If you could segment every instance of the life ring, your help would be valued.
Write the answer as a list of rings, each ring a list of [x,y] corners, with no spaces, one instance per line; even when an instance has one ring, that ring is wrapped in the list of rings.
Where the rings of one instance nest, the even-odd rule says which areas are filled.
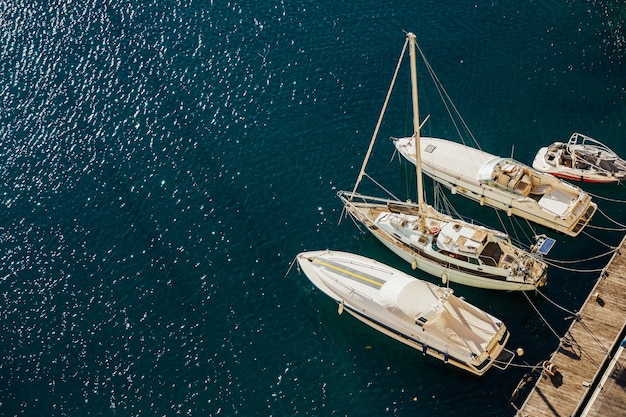
[[[433,235],[435,235],[439,233],[440,232],[440,228],[437,226],[433,226],[429,229],[429,233]]]

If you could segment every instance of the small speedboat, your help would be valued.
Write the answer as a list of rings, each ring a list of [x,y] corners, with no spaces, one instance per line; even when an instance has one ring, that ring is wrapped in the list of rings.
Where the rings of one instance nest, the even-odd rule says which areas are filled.
[[[504,370],[516,356],[505,347],[510,334],[503,322],[454,295],[452,289],[438,286],[412,277],[398,270],[369,258],[350,253],[326,250],[299,253],[296,258],[300,269],[315,286],[339,304],[339,314],[345,311],[359,320],[384,334],[421,352],[476,375],[482,375],[492,366]]]
[[[541,147],[534,159],[532,166],[539,171],[551,174],[564,179],[592,183],[611,183],[620,182],[626,179],[626,162],[607,146],[599,141],[579,133],[573,133],[567,143],[556,142],[546,147]]]

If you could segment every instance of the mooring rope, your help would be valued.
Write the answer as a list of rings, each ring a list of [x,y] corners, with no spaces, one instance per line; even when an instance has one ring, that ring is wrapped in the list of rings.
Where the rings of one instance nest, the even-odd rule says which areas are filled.
[[[579,345],[580,350],[581,354],[583,353],[589,358],[587,359],[593,360],[589,354],[589,352],[594,351],[596,352],[607,353],[608,351],[598,338],[591,331],[582,320],[578,313],[573,315],[593,339],[600,348],[591,348],[587,346],[583,347]],[[525,292],[522,292],[530,304],[545,324],[555,336],[559,339],[559,343],[563,343],[572,345],[577,344],[571,337],[569,330],[562,339],[551,326],[533,303]],[[569,311],[557,305],[559,308]]]
[[[545,261],[547,264],[554,267],[564,271],[582,273],[586,273],[601,272],[603,268],[595,269],[590,269],[570,268],[566,267],[557,265],[552,263],[548,261]]]
[[[509,363],[508,366],[519,368],[532,369],[540,368],[541,367],[541,363],[537,365],[524,364],[514,363]],[[507,364],[507,362],[494,360],[494,363],[498,364],[503,365]]]
[[[607,219],[614,223],[615,224],[623,228],[619,230],[622,231],[626,230],[626,225],[622,224],[611,218],[598,207],[597,210],[598,211]]]
[[[549,261],[552,263],[571,264],[585,262],[603,257],[610,255],[611,255],[615,252],[616,248],[614,248],[609,251],[602,254],[597,255],[586,258],[573,260],[562,260],[554,259],[550,258]]]
[[[579,314],[571,311],[562,306],[561,306],[549,298],[539,290],[536,290],[536,293],[540,294],[545,299],[552,304],[558,308],[570,314],[571,315],[576,317]]]
[[[604,246],[613,250],[615,250],[618,248],[607,243],[602,241],[583,230],[582,234],[583,233],[590,238],[594,240],[598,243],[603,245]]]
[[[586,227],[591,229],[605,231],[614,232],[612,231],[617,232],[626,231],[626,229],[624,228],[620,228],[606,227],[588,224]]]
[[[600,199],[606,201],[618,203],[626,203],[626,200],[613,199],[613,198],[606,197],[588,192],[586,193],[588,194],[594,198]],[[624,187],[625,186],[621,183],[620,182],[620,186]]]
[[[579,320],[579,322],[587,332],[601,349],[595,350],[597,349],[588,349],[590,350],[594,350],[598,352],[605,353],[605,354],[609,352],[609,350],[595,334],[589,328],[582,320]]]
[[[528,301],[535,311],[537,313],[544,323],[556,337],[556,338],[560,340],[561,338],[555,330],[553,329],[545,318],[532,302],[529,297],[524,290],[522,292]]]

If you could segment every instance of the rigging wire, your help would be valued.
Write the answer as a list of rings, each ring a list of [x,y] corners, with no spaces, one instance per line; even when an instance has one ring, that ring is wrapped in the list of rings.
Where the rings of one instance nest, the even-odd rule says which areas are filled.
[[[511,226],[515,234],[514,238],[511,236],[502,218],[499,210],[493,209],[499,221],[502,228],[502,232],[511,238],[511,239],[517,246],[529,249],[531,244],[523,242],[533,242],[533,239],[525,231],[524,227],[520,224],[519,219],[515,216],[511,216],[509,220]],[[435,183],[435,198],[442,201],[435,206],[438,211],[442,207],[444,212],[452,216],[468,221],[468,220],[457,211],[446,195],[440,183]],[[533,236],[536,236],[537,234],[532,225],[528,220],[525,220],[528,228],[531,230]],[[488,225],[478,222],[474,219],[469,219],[472,223],[480,225],[484,227],[491,228]],[[521,230],[525,240],[521,239],[518,235],[518,230]]]
[[[495,213],[504,231],[507,235],[511,235],[510,234],[507,229],[504,223],[498,210],[495,210]]]
[[[349,216],[349,217],[353,223],[359,231],[361,233],[367,233],[363,231],[362,227],[359,223],[353,216]]]
[[[406,51],[406,48],[409,42],[408,36],[404,44],[403,48],[397,63],[392,80],[390,85],[382,108],[375,128],[364,160],[351,195],[354,195],[363,176],[376,139],[389,101],[402,61]]]
[[[509,221],[513,224],[514,221],[517,225],[517,229],[514,224],[513,226],[514,230],[518,230],[519,228],[523,234],[525,241],[530,242],[534,241],[533,240],[525,231],[526,229],[520,224],[519,219],[517,216],[511,216]],[[525,223],[528,228],[532,233],[533,236],[537,236],[537,233],[530,222],[526,219],[524,219]],[[518,239],[518,243],[522,241],[517,236],[517,232],[516,235],[516,239]],[[537,240],[535,237],[535,241]]]
[[[434,183],[434,189],[435,197],[442,202],[439,204],[445,212],[457,218],[465,220],[463,216],[459,213],[450,201],[443,190],[440,183]]]
[[[458,127],[456,119],[461,123],[478,149],[482,149],[463,118],[445,89],[443,85],[434,71],[419,44],[416,41],[416,46],[439,94],[456,130],[465,145],[463,135]],[[452,113],[450,109],[450,105],[454,111],[454,115]]]
[[[375,184],[388,194],[390,197],[398,201],[402,201],[397,197],[392,193],[392,192],[387,189],[381,184],[372,177],[367,173],[364,172],[364,176],[369,179]]]
[[[341,224],[342,219],[348,217],[346,218],[351,218],[350,219],[359,231],[360,233],[364,233],[363,230],[360,225],[353,216],[348,213],[346,208],[344,204],[344,206],[342,210],[338,224]]]
[[[611,249],[606,252],[586,258],[573,260],[564,260],[553,258],[543,258],[546,263],[551,266],[558,269],[571,272],[593,273],[602,271],[602,268],[594,269],[566,268],[563,264],[578,264],[589,261],[612,255],[617,248],[607,244],[599,240],[590,234],[583,232],[591,238]],[[466,220],[455,208],[452,204],[439,183],[434,183],[434,199],[436,209],[458,218]],[[518,246],[529,247],[529,245],[522,242],[532,242],[532,240],[516,216],[510,216],[509,221],[515,234],[513,239]],[[494,209],[504,233],[511,236],[499,210]],[[527,226],[530,230],[533,236],[537,236],[537,232],[529,221],[525,220]],[[518,235],[518,230],[520,230],[525,240],[520,239]],[[472,219],[472,223],[482,224]],[[374,183],[374,179],[368,176]]]

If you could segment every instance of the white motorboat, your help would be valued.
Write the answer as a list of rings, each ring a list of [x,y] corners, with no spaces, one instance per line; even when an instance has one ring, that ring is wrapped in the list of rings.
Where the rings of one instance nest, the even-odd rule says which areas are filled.
[[[339,304],[339,314],[345,311],[359,320],[384,334],[421,352],[476,375],[482,375],[493,366],[504,370],[514,358],[514,354],[505,348],[510,333],[502,321],[455,296],[452,289],[440,287],[414,278],[400,271],[371,259],[349,253],[325,250],[305,252],[296,255],[299,268],[316,287]]]
[[[540,148],[533,161],[532,165],[536,170],[569,180],[593,183],[614,183],[623,181],[626,177],[626,162],[606,145],[588,136],[578,133],[573,133],[567,143],[556,142],[546,147]]]
[[[597,206],[586,192],[551,175],[539,172],[513,159],[499,157],[463,144],[443,139],[427,137],[420,140],[421,162],[423,172],[434,180],[456,193],[476,201],[481,204],[505,211],[509,216],[514,215],[571,236],[577,236],[589,222],[596,211]],[[413,137],[394,139],[394,144],[403,157],[415,164],[415,141]]]
[[[530,252],[515,246],[506,234],[443,214],[423,201],[421,166],[416,166],[418,182],[418,203],[408,203],[393,199],[384,199],[362,195],[356,192],[359,182],[365,174],[365,168],[376,137],[375,132],[362,168],[353,191],[338,191],[346,211],[354,220],[363,225],[382,243],[412,266],[440,278],[445,284],[449,281],[481,288],[512,291],[535,290],[546,283],[547,266],[542,259],[542,251]],[[407,38],[411,52],[411,69],[413,84],[414,138],[420,143],[417,102],[417,84],[415,70],[415,35],[408,33]]]

